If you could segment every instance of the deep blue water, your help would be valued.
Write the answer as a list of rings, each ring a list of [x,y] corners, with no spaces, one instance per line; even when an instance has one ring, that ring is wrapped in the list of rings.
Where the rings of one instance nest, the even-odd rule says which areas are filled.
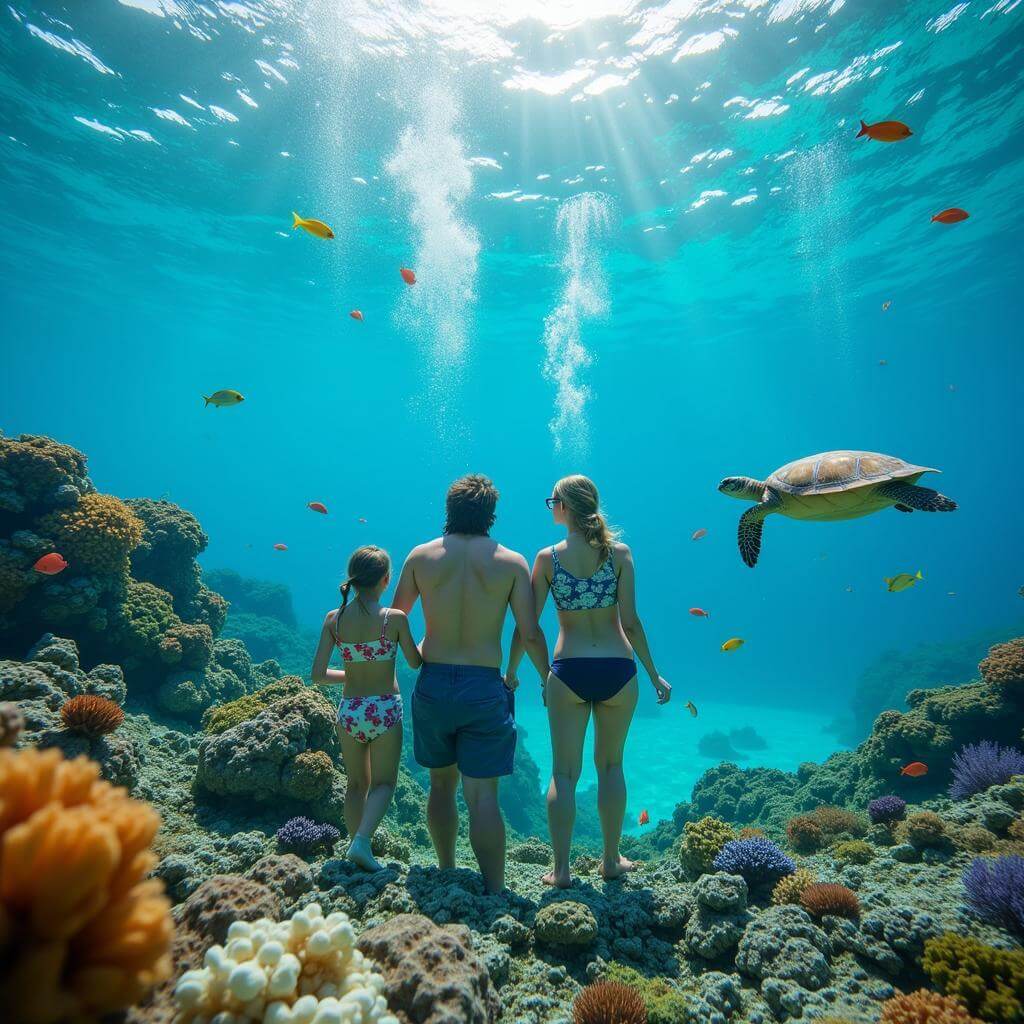
[[[660,715],[640,718],[631,741],[631,803],[664,815],[710,762],[694,754],[702,732],[755,723],[770,742],[755,762],[791,766],[835,749],[823,726],[846,707],[852,681],[878,654],[1021,620],[1022,354],[1020,321],[1024,3],[823,3],[818,0],[481,4],[455,0],[416,4],[122,0],[15,3],[0,9],[0,287],[2,291],[0,430],[50,434],[87,452],[96,485],[120,496],[168,496],[197,515],[212,539],[202,562],[289,584],[301,619],[312,626],[333,601],[349,550],[371,540],[401,559],[411,545],[440,531],[446,484],[465,470],[488,472],[502,490],[496,536],[529,555],[556,539],[542,501],[556,477],[573,470],[591,474],[637,558],[641,608],[658,665],[680,699]],[[879,450],[944,470],[937,485],[961,504],[952,516],[882,514],[829,526],[769,518],[760,565],[751,572],[739,560],[734,533],[743,505],[716,492],[723,475],[760,476],[801,455],[836,448]],[[859,120],[905,120],[914,136],[891,146],[855,137]],[[520,708],[543,767],[546,742],[533,678]],[[291,230],[291,210],[331,223],[333,242]],[[204,408],[201,395],[234,387],[247,397],[238,409]],[[882,577],[922,569],[925,581],[906,593],[887,594]],[[968,209],[970,220],[946,227],[929,219],[951,205]],[[730,635],[747,640],[733,655],[718,649]],[[695,722],[681,708],[688,697],[704,710]],[[404,264],[419,275],[412,289],[397,274]],[[305,509],[314,498],[330,507],[326,518]],[[712,611],[707,622],[686,614],[692,604]]]

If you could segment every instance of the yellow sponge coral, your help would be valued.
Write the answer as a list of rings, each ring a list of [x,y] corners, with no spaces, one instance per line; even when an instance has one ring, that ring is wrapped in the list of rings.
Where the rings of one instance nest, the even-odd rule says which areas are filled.
[[[56,1024],[60,1021],[90,1022],[137,1002],[171,973],[169,950],[173,924],[161,882],[145,878],[158,860],[150,848],[160,820],[150,805],[129,798],[124,790],[99,780],[99,766],[82,757],[66,762],[58,750],[0,750],[0,1003],[12,1024]]]
[[[98,494],[84,494],[73,508],[54,512],[41,518],[36,528],[36,532],[54,541],[57,549],[75,568],[85,568],[96,572],[115,573],[127,567],[129,553],[141,542],[143,527],[141,522],[125,503],[113,496]]]

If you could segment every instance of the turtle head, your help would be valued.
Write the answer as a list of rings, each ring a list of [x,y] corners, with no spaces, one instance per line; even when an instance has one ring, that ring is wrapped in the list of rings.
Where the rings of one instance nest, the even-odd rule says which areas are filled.
[[[748,501],[761,502],[766,486],[765,482],[742,476],[732,476],[722,480],[718,486],[718,490],[725,495]]]

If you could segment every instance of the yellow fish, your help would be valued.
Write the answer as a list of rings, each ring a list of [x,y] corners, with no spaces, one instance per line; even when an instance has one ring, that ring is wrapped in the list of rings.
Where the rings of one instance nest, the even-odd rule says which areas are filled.
[[[899,592],[907,589],[915,585],[917,581],[923,579],[920,569],[916,574],[902,573],[890,578],[885,578],[884,581],[889,592]]]
[[[293,211],[293,230],[300,227],[309,233],[317,237],[324,239],[334,239],[334,234],[331,228],[322,221],[310,218],[303,218],[297,213]]]
[[[698,712],[696,707],[692,701],[688,701],[685,705],[686,708],[690,713],[692,717],[697,717]]]
[[[205,407],[212,404],[216,407],[226,407],[236,405],[244,401],[244,398],[238,391],[229,389],[222,389],[214,392],[210,397],[204,396]]]
[[[721,649],[724,652],[730,652],[737,649],[743,645],[745,641],[743,639],[734,637],[722,644]]]

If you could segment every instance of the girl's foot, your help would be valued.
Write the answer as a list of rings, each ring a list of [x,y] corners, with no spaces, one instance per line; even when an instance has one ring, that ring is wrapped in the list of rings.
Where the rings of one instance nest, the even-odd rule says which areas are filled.
[[[369,839],[358,834],[352,839],[346,855],[347,859],[366,871],[374,872],[383,870],[383,866],[375,859],[372,853]]]
[[[566,889],[571,887],[573,883],[571,876],[568,872],[562,874],[553,870],[542,876],[542,882],[547,885],[561,889]]]
[[[611,880],[620,877],[633,869],[634,863],[619,855],[617,862],[604,862],[600,869],[600,873],[605,880]]]

